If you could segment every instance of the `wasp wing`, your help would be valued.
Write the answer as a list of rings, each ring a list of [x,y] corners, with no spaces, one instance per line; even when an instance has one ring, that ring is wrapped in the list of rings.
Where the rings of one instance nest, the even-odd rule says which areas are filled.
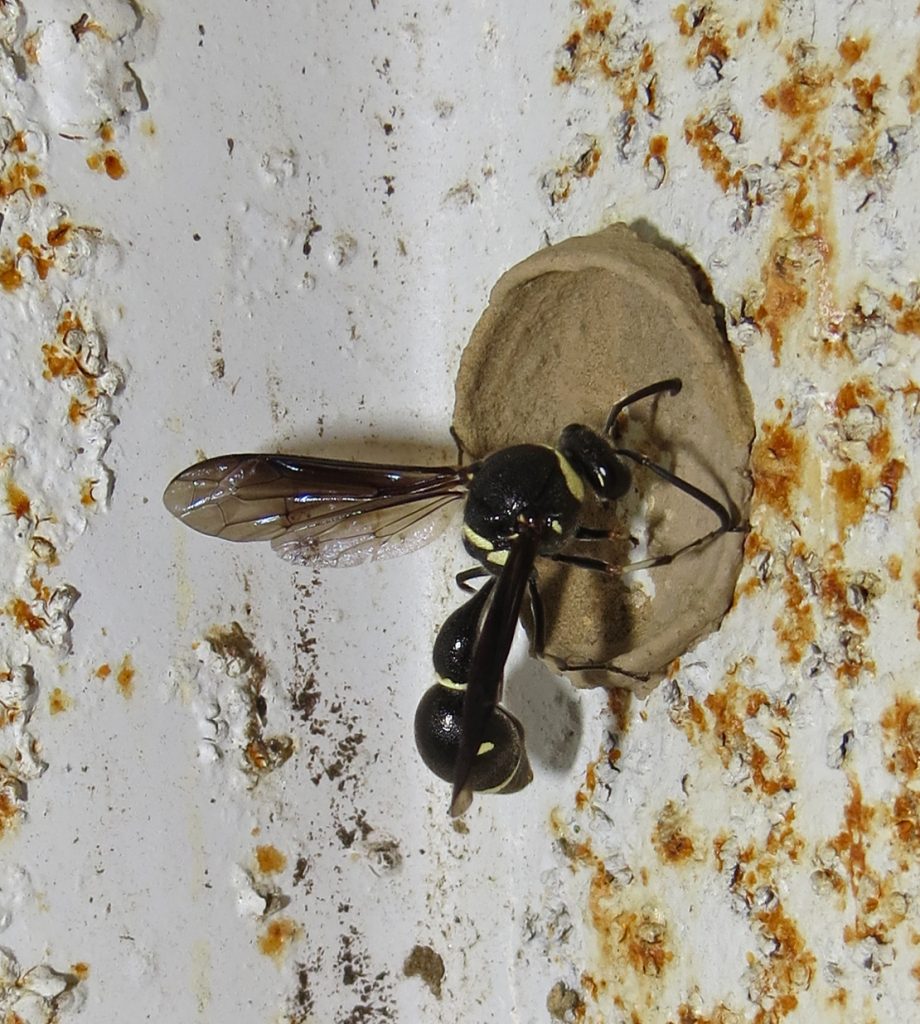
[[[274,550],[289,561],[320,566],[348,566],[413,550],[436,536],[444,524],[436,514],[464,497],[471,472],[470,467],[424,467],[365,463],[283,455],[229,455],[206,460],[183,471],[166,488],[163,501],[170,512],[197,532],[232,541],[271,541]]]
[[[532,573],[537,552],[537,537],[535,531],[523,530],[512,544],[479,623],[471,654],[464,699],[460,742],[455,763],[453,792],[450,812],[453,817],[463,814],[472,801],[471,770],[481,747],[487,724],[501,696],[504,672],[526,589]]]

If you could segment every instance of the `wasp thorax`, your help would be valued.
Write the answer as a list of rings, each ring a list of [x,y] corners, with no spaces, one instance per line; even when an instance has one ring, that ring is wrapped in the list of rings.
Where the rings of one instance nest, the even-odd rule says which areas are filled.
[[[468,552],[483,561],[502,565],[503,555],[524,526],[534,529],[540,536],[539,554],[547,554],[558,550],[574,531],[584,492],[583,481],[564,454],[550,447],[538,445],[518,445],[499,451],[483,460],[477,468],[471,481],[464,516],[464,538]]]

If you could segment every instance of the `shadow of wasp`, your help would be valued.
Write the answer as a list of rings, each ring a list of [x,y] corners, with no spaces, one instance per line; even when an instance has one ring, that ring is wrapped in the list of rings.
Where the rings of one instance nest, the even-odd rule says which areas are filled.
[[[351,566],[417,549],[439,532],[436,513],[465,498],[462,534],[466,550],[480,564],[458,575],[457,584],[469,591],[472,578],[485,577],[483,585],[444,622],[432,652],[437,680],[422,696],[415,719],[415,740],[422,759],[437,776],[453,785],[450,815],[464,814],[475,792],[511,793],[522,789],[533,779],[520,722],[501,704],[504,669],[526,596],[529,600],[535,652],[541,652],[543,612],[535,577],[536,559],[546,558],[590,571],[614,575],[668,564],[682,553],[741,527],[734,513],[716,499],[636,451],[616,446],[617,422],[624,409],[638,401],[681,391],[681,380],[672,377],[637,390],[613,406],[601,433],[578,423],[564,428],[555,447],[528,443],[505,448],[467,466],[431,467],[366,463],[286,455],[225,455],[203,461],[179,473],[165,489],[164,503],[171,513],[197,532],[231,541],[268,541],[279,555],[292,563],[331,567]],[[645,468],[711,510],[719,525],[676,551],[623,565],[564,551],[569,542],[608,540],[614,531],[588,528],[578,523],[588,487],[604,505],[623,497],[631,486],[630,464]]]

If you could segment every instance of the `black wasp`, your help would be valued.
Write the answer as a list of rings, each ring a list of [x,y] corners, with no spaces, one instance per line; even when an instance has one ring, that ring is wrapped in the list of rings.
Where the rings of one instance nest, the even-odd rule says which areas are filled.
[[[467,466],[427,467],[365,463],[285,455],[227,455],[203,461],[181,472],[167,487],[163,498],[169,511],[198,532],[232,541],[270,541],[273,549],[290,562],[320,566],[349,566],[413,550],[438,533],[435,514],[465,497],[463,538],[466,549],[481,565],[457,576],[460,586],[479,575],[486,581],[441,627],[433,649],[437,681],[423,696],[416,715],[415,736],[420,755],[433,773],[453,784],[451,814],[463,814],[475,792],[513,792],[526,786],[532,777],[520,722],[501,705],[504,668],[525,597],[529,593],[535,649],[542,648],[542,609],[535,581],[536,558],[547,558],[607,575],[666,564],[683,551],[738,528],[737,519],[722,503],[641,454],[615,445],[617,419],[629,404],[664,393],[678,394],[682,382],[674,377],[635,391],[612,408],[602,433],[576,423],[564,429],[555,447],[524,443],[503,449]],[[718,518],[718,526],[679,551],[624,566],[564,551],[570,541],[607,539],[612,533],[578,525],[587,487],[604,503],[624,497],[631,485],[630,462],[644,467],[704,504]]]

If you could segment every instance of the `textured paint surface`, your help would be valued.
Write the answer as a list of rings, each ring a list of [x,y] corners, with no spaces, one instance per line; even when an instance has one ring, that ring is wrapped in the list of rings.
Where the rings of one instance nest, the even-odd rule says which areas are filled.
[[[908,3],[711,3],[389,4],[8,0],[0,5],[0,389],[0,712],[0,1009],[8,1021],[137,1020],[333,1022],[495,1020],[710,1024],[912,1020],[920,994],[920,696],[918,427],[920,14]],[[624,219],[682,246],[710,276],[755,403],[754,498],[744,574],[721,631],[687,654],[646,702],[573,690],[518,652],[508,674],[508,702],[526,725],[537,781],[517,798],[482,800],[456,829],[447,818],[445,788],[426,777],[411,745],[413,706],[430,681],[430,640],[457,598],[450,577],[467,564],[455,533],[402,560],[351,572],[295,573],[267,552],[208,542],[168,520],[159,496],[171,475],[200,456],[247,448],[442,462],[453,457],[447,430],[459,352],[500,273],[542,245]]]

